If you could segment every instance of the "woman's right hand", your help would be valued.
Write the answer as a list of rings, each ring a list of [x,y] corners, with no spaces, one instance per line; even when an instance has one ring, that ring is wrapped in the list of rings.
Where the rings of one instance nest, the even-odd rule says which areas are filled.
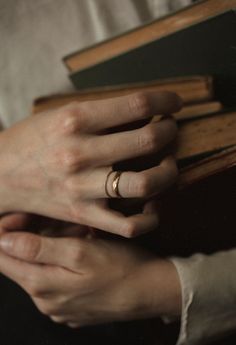
[[[106,130],[121,125],[143,119],[147,119],[157,114],[168,114],[178,111],[181,107],[181,100],[173,93],[164,92],[160,93],[142,93],[111,99],[71,104],[46,113],[29,117],[1,133],[0,138],[0,212],[28,212],[86,225],[127,237],[131,237],[155,228],[158,220],[156,212],[152,210],[150,202],[145,205],[143,213],[128,217],[109,209],[104,201],[107,197],[105,189],[106,179],[114,163],[157,152],[174,140],[177,131],[175,122],[171,119],[167,118],[157,123],[150,123],[140,128],[111,134],[104,134]],[[119,183],[119,191],[123,198],[148,198],[161,192],[175,181],[177,171],[174,159],[170,157],[166,157],[159,166],[140,172],[123,171]],[[115,172],[109,176],[107,186],[109,194],[115,196],[111,185]]]

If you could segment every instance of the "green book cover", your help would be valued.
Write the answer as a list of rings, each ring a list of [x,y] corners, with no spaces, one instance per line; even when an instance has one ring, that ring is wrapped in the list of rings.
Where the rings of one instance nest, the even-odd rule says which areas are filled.
[[[166,78],[181,76],[209,74],[215,76],[218,95],[225,103],[236,103],[236,96],[236,14],[234,9],[228,11],[204,21],[157,40],[98,64],[70,75],[70,77],[77,89],[83,89],[95,87],[115,85]]]

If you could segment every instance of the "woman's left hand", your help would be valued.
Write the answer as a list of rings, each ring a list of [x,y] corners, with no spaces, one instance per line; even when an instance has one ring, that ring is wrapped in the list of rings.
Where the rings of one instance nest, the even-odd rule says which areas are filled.
[[[173,316],[181,315],[181,292],[178,275],[174,266],[170,261],[157,258],[125,241],[105,240],[93,237],[73,238],[56,238],[44,237],[29,233],[17,232],[3,233],[0,238],[0,271],[18,284],[29,294],[40,311],[56,322],[63,323],[75,328],[88,325],[165,315]]]

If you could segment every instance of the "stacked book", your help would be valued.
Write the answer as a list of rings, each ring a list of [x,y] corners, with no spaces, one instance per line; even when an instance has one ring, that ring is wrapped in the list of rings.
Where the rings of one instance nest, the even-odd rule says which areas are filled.
[[[184,102],[184,107],[180,112],[174,115],[179,127],[176,155],[180,169],[180,175],[177,187],[180,193],[192,186],[211,179],[216,176],[225,176],[233,171],[235,173],[232,181],[236,181],[236,50],[236,0],[202,0],[169,16],[154,21],[136,29],[83,50],[74,52],[63,59],[68,69],[70,78],[77,90],[73,93],[52,95],[36,99],[32,108],[34,113],[56,108],[74,101],[79,102],[116,97],[139,91],[161,91],[166,90],[175,92],[181,96]],[[154,117],[151,121],[158,121],[159,117]]]

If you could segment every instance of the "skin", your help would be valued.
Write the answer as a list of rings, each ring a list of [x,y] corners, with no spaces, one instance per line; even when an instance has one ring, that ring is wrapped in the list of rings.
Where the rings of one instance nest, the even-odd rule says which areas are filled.
[[[107,130],[128,123],[144,119],[150,119],[157,114],[169,114],[181,109],[181,100],[174,94],[165,92],[138,94],[107,100],[73,104],[47,113],[28,118],[2,133],[0,137],[0,160],[5,163],[0,167],[0,213],[15,212],[2,218],[0,222],[0,271],[18,284],[28,293],[39,310],[56,322],[63,323],[75,328],[100,323],[166,315],[178,317],[181,312],[181,290],[178,275],[174,266],[170,261],[161,259],[132,245],[126,240],[106,240],[96,237],[91,227],[118,234],[128,238],[156,228],[158,222],[157,207],[148,199],[160,193],[174,183],[177,175],[176,163],[173,157],[167,155],[158,166],[139,172],[123,172],[119,185],[120,194],[125,198],[140,198],[147,200],[142,213],[127,217],[108,208],[106,203],[105,184],[106,177],[114,163],[125,160],[155,153],[163,149],[175,139],[177,131],[175,122],[168,117],[157,123],[150,122],[140,128],[111,134]],[[22,228],[34,232],[39,230],[28,227],[31,217],[27,212],[81,224],[77,225],[70,224],[57,230],[57,222],[53,222],[55,238],[22,232]],[[109,193],[112,194],[111,177],[108,183]]]
[[[125,241],[104,240],[91,235],[82,237],[60,238],[51,238],[23,232],[12,232],[1,235],[0,240],[0,268],[1,272],[17,283],[28,293],[39,310],[50,317],[54,321],[76,328],[88,325],[117,321],[121,321],[166,315],[177,317],[181,314],[181,290],[178,275],[174,266],[170,261],[161,259],[142,250]],[[75,233],[79,233],[81,229],[77,225],[74,229]]]
[[[154,114],[168,114],[180,110],[182,103],[178,96],[172,93],[164,92],[157,93],[140,93],[112,99],[72,104],[46,113],[29,117],[1,133],[0,138],[0,161],[5,163],[0,165],[0,213],[19,212],[32,213],[85,225],[128,237],[133,237],[157,227],[158,219],[156,210],[148,199],[161,192],[174,183],[177,175],[177,170],[174,158],[170,156],[165,157],[159,165],[150,169],[139,172],[126,171],[122,173],[119,185],[120,194],[125,198],[142,198],[147,200],[142,213],[127,217],[108,208],[106,201],[105,184],[106,178],[114,163],[155,153],[163,149],[175,139],[177,131],[175,122],[168,117],[157,123],[151,122],[137,129],[113,133],[106,131],[121,125],[143,119],[150,120]],[[112,195],[112,176],[110,176],[107,187]]]

